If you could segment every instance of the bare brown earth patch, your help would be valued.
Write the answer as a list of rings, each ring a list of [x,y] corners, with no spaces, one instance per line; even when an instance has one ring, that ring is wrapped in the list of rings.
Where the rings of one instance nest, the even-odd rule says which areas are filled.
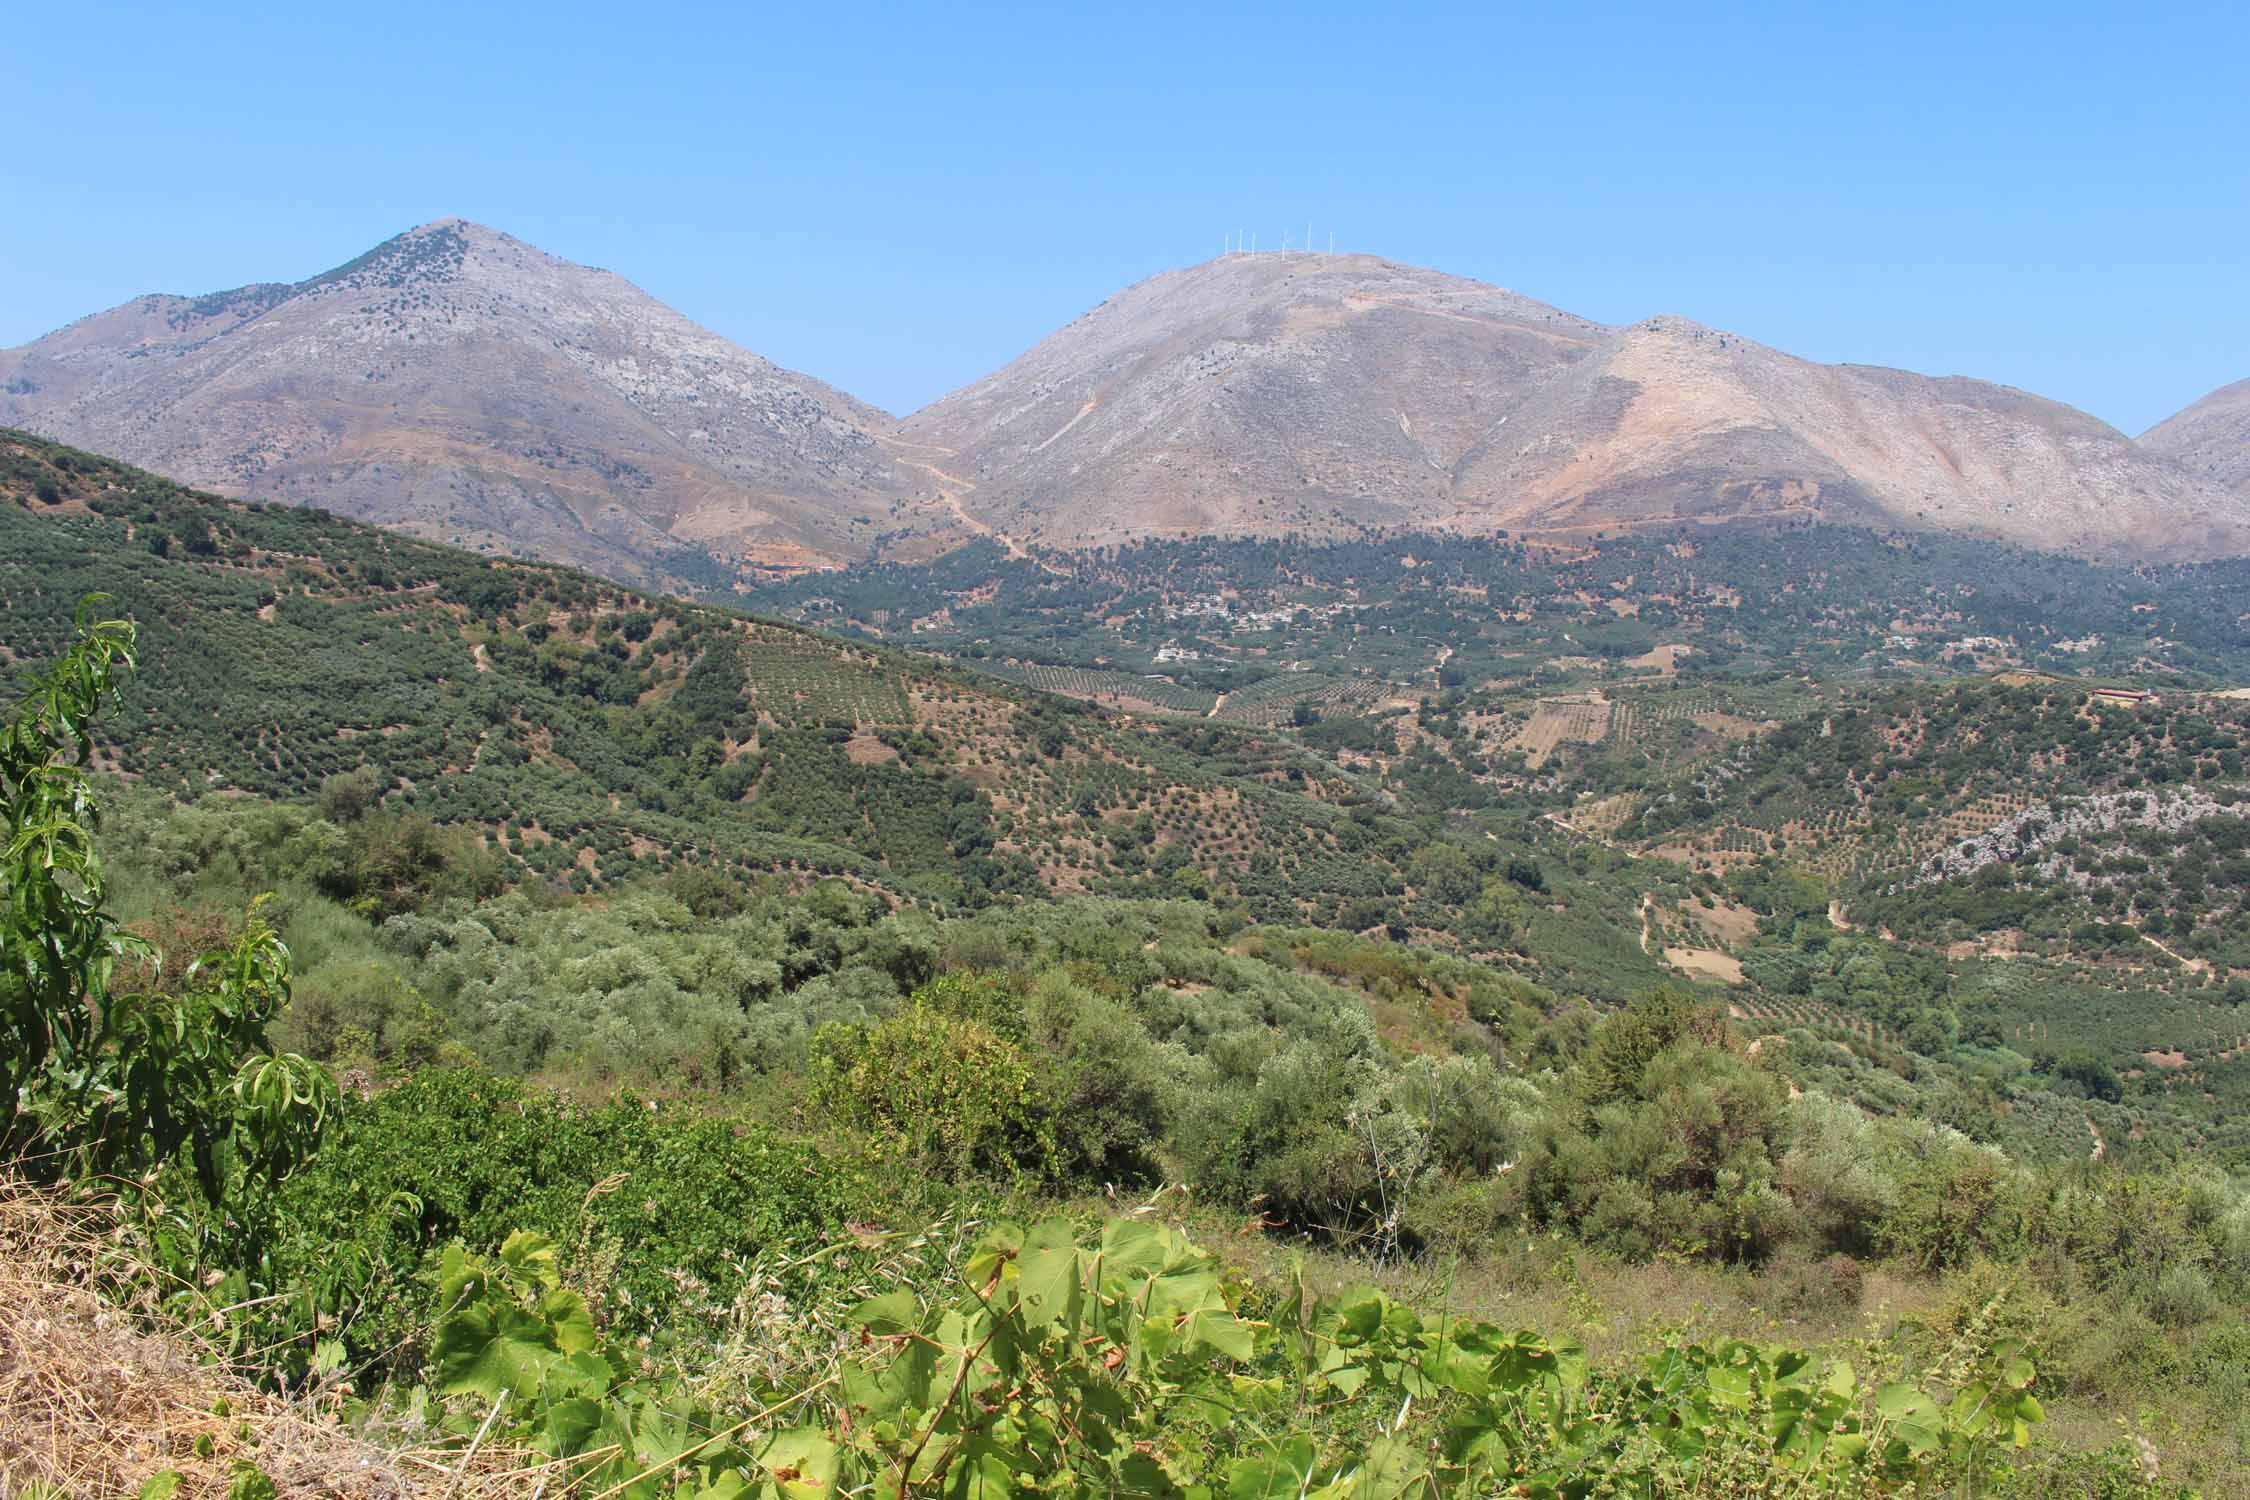
[[[1731,902],[1719,901],[1708,909],[1697,906],[1684,907],[1685,915],[1714,936],[1729,944],[1739,944],[1755,938],[1758,928],[1758,915],[1748,908]]]
[[[900,757],[896,750],[876,736],[865,732],[859,732],[843,743],[844,752],[850,763],[857,765],[889,764],[899,761]]]
[[[1731,985],[1745,982],[1741,963],[1731,956],[1713,949],[1682,947],[1668,947],[1663,950],[1665,960],[1677,968],[1700,977],[1718,980]]]
[[[1692,646],[1685,644],[1666,644],[1657,646],[1645,653],[1625,660],[1624,665],[1630,668],[1654,669],[1668,676],[1677,674],[1679,660],[1692,653]]]

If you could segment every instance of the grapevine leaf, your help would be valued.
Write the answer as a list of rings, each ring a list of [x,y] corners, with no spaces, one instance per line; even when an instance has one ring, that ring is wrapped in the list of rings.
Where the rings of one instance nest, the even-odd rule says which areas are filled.
[[[1011,1221],[1003,1219],[994,1222],[980,1240],[967,1261],[965,1270],[968,1281],[973,1285],[981,1287],[993,1282],[1015,1260],[1023,1245],[1024,1235],[1020,1226]]]
[[[786,1500],[818,1500],[834,1491],[839,1467],[839,1453],[835,1442],[817,1428],[795,1428],[775,1434],[758,1453],[758,1462],[768,1470]]]
[[[1249,1361],[1255,1352],[1255,1325],[1238,1318],[1224,1308],[1203,1310],[1191,1315],[1188,1322],[1186,1348],[1204,1348],[1238,1361]]]
[[[238,1458],[233,1464],[228,1492],[228,1500],[277,1500],[277,1488],[273,1480],[255,1464]]]
[[[1381,1292],[1371,1286],[1355,1285],[1344,1290],[1336,1299],[1334,1308],[1340,1330],[1359,1339],[1371,1337],[1381,1325],[1388,1301]]]
[[[504,1266],[523,1284],[536,1286],[542,1290],[551,1290],[560,1286],[559,1247],[550,1238],[520,1228],[510,1234],[500,1248],[499,1257]]]
[[[492,1399],[509,1390],[522,1395],[538,1390],[557,1355],[548,1324],[541,1317],[511,1305],[497,1303],[489,1298],[463,1309],[442,1323],[432,1343],[438,1389],[447,1394],[472,1393]]]
[[[870,1333],[879,1336],[891,1336],[912,1333],[920,1324],[920,1308],[913,1294],[902,1289],[864,1300],[855,1306],[849,1314],[850,1320]]]
[[[1290,1500],[1308,1487],[1318,1456],[1310,1439],[1297,1434],[1269,1453],[1238,1459],[1229,1465],[1226,1494],[1229,1500]]]
[[[1101,1251],[1105,1287],[1113,1277],[1121,1281],[1148,1275],[1160,1269],[1166,1261],[1166,1249],[1158,1226],[1143,1221],[1121,1220],[1108,1225],[1102,1238]]]
[[[1428,1492],[1433,1489],[1430,1475],[1420,1461],[1415,1445],[1400,1437],[1383,1437],[1370,1445],[1351,1491],[1355,1500],[1396,1500],[1418,1490]]]
[[[598,1339],[585,1298],[576,1291],[557,1289],[548,1291],[540,1301],[539,1312],[547,1325],[553,1346],[565,1355],[589,1353],[595,1348]]]
[[[1924,1392],[1902,1384],[1895,1383],[1879,1389],[1875,1397],[1876,1409],[1891,1422],[1898,1438],[1914,1456],[1921,1457],[1935,1451],[1941,1442],[1940,1418],[1936,1401]]]
[[[588,1439],[600,1426],[603,1413],[598,1403],[585,1397],[568,1397],[548,1403],[543,1413],[544,1429],[542,1445],[547,1452],[558,1457],[567,1457],[582,1451]]]
[[[1058,1324],[1073,1329],[1079,1325],[1083,1308],[1083,1288],[1079,1254],[1068,1224],[1052,1220],[1034,1229],[1018,1261],[1017,1303],[1027,1323],[1035,1327]]]

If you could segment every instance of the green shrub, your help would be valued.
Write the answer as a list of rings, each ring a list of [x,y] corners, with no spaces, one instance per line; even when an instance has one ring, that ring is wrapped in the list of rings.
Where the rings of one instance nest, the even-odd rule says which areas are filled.
[[[2145,1441],[2123,1438],[2105,1448],[2087,1452],[2059,1450],[2040,1453],[2017,1465],[2003,1492],[2011,1500],[2197,1500],[2198,1492],[2183,1485],[2164,1482],[2155,1452]]]
[[[155,1177],[176,1163],[190,1174],[208,1205],[226,1204],[240,1221],[261,1221],[269,1190],[315,1150],[337,1106],[335,1085],[319,1065],[268,1049],[267,1028],[290,997],[290,956],[255,903],[240,934],[187,963],[182,977],[135,992],[113,985],[123,963],[160,967],[162,955],[124,930],[107,903],[106,864],[94,841],[102,814],[86,772],[95,721],[134,662],[135,633],[130,621],[92,619],[91,597],[82,606],[74,642],[54,665],[33,680],[0,733],[0,1003],[0,1157],[34,1181],[111,1184]]]
[[[2191,1328],[2217,1317],[2224,1309],[2224,1304],[2201,1269],[2191,1265],[2176,1264],[2159,1273],[2142,1300],[2150,1316],[2161,1326],[2173,1329]]]
[[[813,1104],[827,1119],[862,1136],[878,1156],[939,1170],[956,1180],[1028,1178],[1052,1180],[1061,1176],[1065,1162],[1057,1125],[1062,1095],[1045,1060],[974,1014],[990,1009],[991,989],[950,978],[916,992],[899,1012],[871,1025],[827,1025],[814,1032],[810,1043]]]
[[[276,1207],[288,1229],[254,1279],[298,1291],[303,1301],[276,1316],[281,1329],[318,1317],[339,1326],[356,1360],[384,1364],[417,1359],[431,1298],[428,1258],[448,1243],[494,1246],[516,1228],[530,1228],[568,1246],[567,1269],[618,1333],[692,1336],[695,1325],[726,1306],[751,1260],[763,1251],[807,1245],[835,1233],[864,1200],[854,1182],[808,1147],[726,1119],[682,1114],[627,1097],[602,1107],[580,1107],[476,1070],[434,1070],[345,1108],[341,1130],[314,1162],[283,1186]]]
[[[289,1004],[275,1023],[275,1037],[290,1048],[333,1065],[388,1070],[428,1067],[448,1056],[446,1023],[437,1010],[412,987],[393,965],[377,960],[327,965],[311,979],[296,985]]]
[[[1894,1205],[1876,1227],[1878,1248],[1928,1271],[1961,1266],[1982,1255],[2011,1259],[2023,1251],[2029,1194],[2022,1174],[1997,1153],[1955,1137],[1949,1139],[1933,1133],[1921,1141],[1921,1149],[1896,1165]]]
[[[1066,1170],[1074,1177],[1094,1183],[1140,1184],[1161,1176],[1158,1155],[1172,1116],[1165,1083],[1180,1059],[1167,1058],[1132,1011],[1108,997],[1089,993],[1060,975],[1048,975],[1035,986],[1029,1018],[1039,1043],[1054,1060],[1058,1097],[1056,1124],[1060,1152]]]
[[[1877,1133],[1873,1123],[1856,1106],[1810,1091],[1791,1104],[1792,1144],[1781,1163],[1780,1181],[1815,1246],[1849,1256],[1865,1255],[1873,1246],[1878,1226],[1895,1203],[1895,1186],[1877,1158]]]
[[[1594,1243],[1636,1257],[1676,1253],[1742,1261],[1761,1260],[1782,1240],[1790,1222],[1789,1205],[1776,1186],[1778,1161],[1790,1138],[1783,1082],[1728,1046],[1721,1021],[1699,1004],[1661,990],[1601,1024],[1585,1064],[1573,1074],[1570,1088],[1542,1117],[1520,1164],[1527,1207],[1544,1222],[1571,1226]]]

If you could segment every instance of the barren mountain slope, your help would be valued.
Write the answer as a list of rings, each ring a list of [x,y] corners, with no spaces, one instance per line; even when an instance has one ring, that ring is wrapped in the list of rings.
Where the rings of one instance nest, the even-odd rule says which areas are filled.
[[[2218,389],[2141,435],[2140,445],[2171,459],[2194,475],[2250,498],[2250,380],[2243,380]]]
[[[1878,367],[1815,364],[1682,319],[1662,317],[1617,331],[1591,359],[1532,395],[1460,469],[1454,525],[1467,529],[1643,526],[1676,518],[1812,513],[1871,525],[1940,530],[2107,557],[2186,558],[2250,553],[2250,505],[2139,449],[2120,433],[2081,411],[2011,388],[1963,378],[1938,378]]]
[[[1001,371],[906,419],[900,450],[951,477],[951,498],[971,520],[1025,540],[1070,547],[1181,533],[1323,532],[1392,524],[1575,533],[1704,519],[1823,515],[1875,525],[1941,529],[2105,556],[2179,558],[2250,553],[2250,505],[2158,458],[2086,414],[2003,386],[1865,367],[1818,365],[1672,317],[1614,330],[1480,283],[1358,256],[1235,255],[1139,283],[1063,329]]]
[[[1605,329],[1497,288],[1366,257],[1283,253],[1232,256],[1137,283],[1069,325],[1005,368],[907,419],[900,432],[923,449],[902,449],[961,479],[958,496],[972,514],[1028,539],[1078,546],[1152,535],[1329,530],[1353,524],[1414,524],[1448,513],[1452,466],[1526,389],[1591,353]]]
[[[149,295],[0,356],[0,418],[234,495],[308,502],[417,533],[656,582],[743,562],[790,567],[862,554],[896,485],[895,468],[871,435],[890,419],[810,378],[784,370],[701,328],[609,272],[576,266],[477,224],[447,219],[405,233],[343,267],[301,283],[256,285],[200,298]]]

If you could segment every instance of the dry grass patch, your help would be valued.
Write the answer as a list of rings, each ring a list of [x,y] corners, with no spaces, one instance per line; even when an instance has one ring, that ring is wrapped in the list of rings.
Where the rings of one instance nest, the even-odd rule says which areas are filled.
[[[425,1432],[389,1431],[370,1437],[347,1431],[337,1414],[348,1392],[330,1384],[289,1397],[264,1390],[226,1365],[213,1344],[152,1314],[152,1296],[114,1303],[94,1290],[95,1271],[121,1252],[119,1217],[107,1208],[68,1205],[16,1185],[0,1183],[0,1494],[23,1496],[47,1489],[80,1500],[135,1496],[151,1478],[176,1471],[179,1500],[226,1497],[243,1465],[255,1466],[283,1497],[333,1497],[338,1500],[491,1500],[545,1489],[552,1496],[567,1492],[566,1475],[541,1468],[537,1456],[487,1449],[468,1464]]]

